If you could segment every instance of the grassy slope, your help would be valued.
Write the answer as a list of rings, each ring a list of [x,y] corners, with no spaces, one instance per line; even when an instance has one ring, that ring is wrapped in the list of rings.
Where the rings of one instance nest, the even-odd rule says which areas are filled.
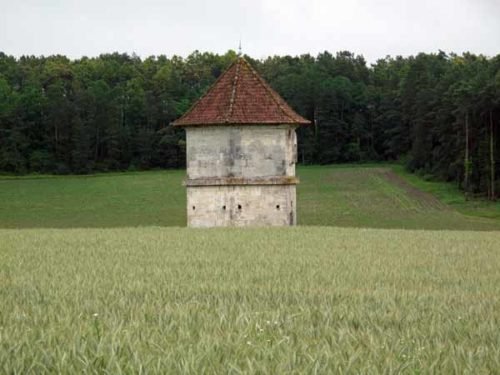
[[[416,373],[496,373],[500,367],[500,272],[500,232],[410,231],[311,227],[249,230],[197,230],[152,228],[49,230],[0,230],[0,373],[76,373],[87,372],[110,373],[150,371],[160,373],[293,372]]]
[[[400,165],[392,165],[392,170],[413,185],[424,191],[432,194],[448,205],[460,212],[466,215],[487,218],[500,219],[500,203],[493,203],[484,199],[476,199],[466,200],[462,191],[460,191],[456,185],[452,183],[445,183],[437,181],[427,181],[416,175],[408,172]]]
[[[451,204],[452,209],[438,202],[433,197],[415,193],[407,186],[387,175],[388,170],[377,166],[364,167],[354,166],[323,166],[319,167],[301,167],[298,171],[301,181],[298,190],[298,219],[300,225],[314,225],[385,228],[500,230],[500,204],[466,203],[451,185],[425,182],[394,167],[399,174],[420,188],[436,194],[446,202]],[[185,171],[158,171],[149,172],[114,174],[81,177],[9,178],[0,179],[0,227],[9,228],[52,227],[56,228],[79,227],[118,227],[158,225],[163,226],[184,226],[186,221],[185,204],[185,191],[181,184]],[[463,214],[488,215],[493,216],[498,213],[497,220],[468,216]],[[481,204],[480,209],[474,209],[473,204]]]
[[[151,225],[174,226],[185,225],[185,189],[181,186],[185,171],[163,171],[161,172],[115,173],[92,176],[77,176],[34,178],[0,179],[0,227],[14,228],[25,227],[53,227],[57,228],[76,227],[115,227]]]
[[[298,196],[298,205],[299,223],[305,225],[329,225],[355,227],[418,229],[494,230],[500,230],[500,221],[477,216],[465,215],[438,199],[433,194],[422,192],[412,184],[414,180],[407,180],[410,175],[397,168],[398,174],[392,172],[397,166],[372,165],[366,166],[343,165],[345,166],[323,166],[300,168],[299,173],[301,180]],[[494,204],[490,204],[491,210],[496,209]]]

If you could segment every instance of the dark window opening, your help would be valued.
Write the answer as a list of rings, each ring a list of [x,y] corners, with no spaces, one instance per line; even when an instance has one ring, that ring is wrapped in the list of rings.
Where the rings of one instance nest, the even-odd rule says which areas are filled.
[[[242,207],[239,203],[238,205],[238,210],[241,210],[242,208]]]
[[[224,205],[222,206],[223,210],[226,210],[226,205]]]
[[[276,209],[279,210],[280,209],[280,205],[276,205]]]
[[[195,206],[192,206],[192,209],[195,210]]]

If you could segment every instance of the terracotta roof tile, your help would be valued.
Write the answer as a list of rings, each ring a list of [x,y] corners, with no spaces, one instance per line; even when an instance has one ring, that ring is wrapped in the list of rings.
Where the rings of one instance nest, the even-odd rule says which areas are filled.
[[[235,124],[310,124],[310,122],[299,115],[264,81],[245,59],[239,58],[224,72],[208,90],[184,115],[172,123],[175,126]]]

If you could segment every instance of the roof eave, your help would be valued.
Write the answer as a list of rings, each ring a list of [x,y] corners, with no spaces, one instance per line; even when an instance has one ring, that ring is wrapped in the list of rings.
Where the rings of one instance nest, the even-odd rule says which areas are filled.
[[[194,122],[179,123],[175,121],[171,123],[172,126],[177,127],[192,127],[213,126],[232,126],[236,125],[247,126],[270,125],[290,125],[303,126],[307,126],[312,124],[312,122],[307,120],[302,121],[290,121],[268,122],[212,122],[192,123]]]

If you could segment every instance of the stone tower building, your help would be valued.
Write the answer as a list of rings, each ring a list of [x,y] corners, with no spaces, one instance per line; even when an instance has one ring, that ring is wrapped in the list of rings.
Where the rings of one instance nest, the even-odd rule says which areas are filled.
[[[297,157],[296,127],[311,123],[292,110],[286,103],[255,71],[244,58],[238,58],[218,79],[207,92],[180,118],[174,122],[174,126],[184,127],[186,131],[187,173],[185,184],[187,188],[187,209],[188,227],[239,226],[287,226],[296,224],[296,188],[295,165]]]

